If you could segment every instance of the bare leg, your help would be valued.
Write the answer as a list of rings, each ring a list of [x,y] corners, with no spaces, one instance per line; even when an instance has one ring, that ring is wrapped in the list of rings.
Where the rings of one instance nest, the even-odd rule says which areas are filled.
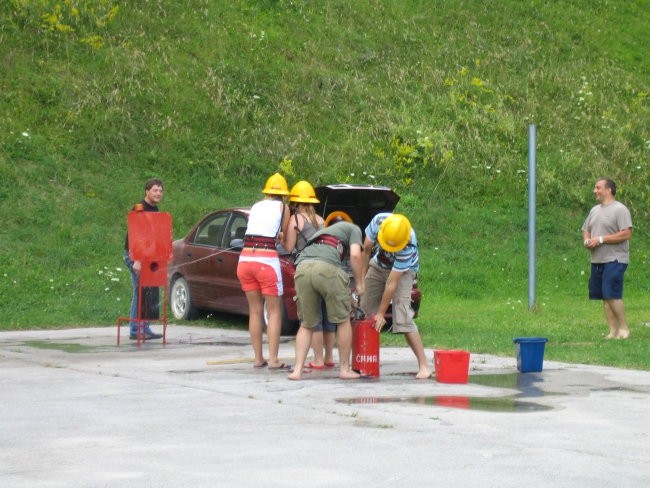
[[[622,299],[610,299],[604,300],[605,306],[605,311],[610,327],[610,334],[612,334],[612,323],[615,327],[613,333],[613,337],[617,339],[628,339],[630,332],[626,319],[624,305]]]
[[[339,324],[338,324],[336,333],[337,337],[339,352],[340,368],[339,378],[344,379],[355,379],[360,378],[360,375],[351,369],[350,359],[352,344],[352,327],[349,319],[344,322]]]
[[[616,337],[617,330],[618,326],[616,317],[609,303],[609,300],[603,300],[605,314],[609,327],[609,333],[606,337],[606,339],[612,339]]]
[[[313,333],[313,329],[308,328],[301,326],[298,331],[296,336],[295,355],[295,363],[294,368],[288,377],[291,380],[298,380],[302,379],[302,372],[312,339]]]
[[[277,367],[281,364],[278,358],[281,331],[282,303],[282,297],[265,295],[268,316],[267,331],[267,335],[269,351],[269,367]]]
[[[323,331],[314,331],[312,336],[311,345],[314,355],[314,361],[311,363],[316,366],[324,366],[324,358],[323,354],[324,340],[324,335]]]
[[[335,332],[324,332],[323,334],[324,348],[325,352],[324,357],[324,364],[332,366],[334,363],[333,350],[335,342]]]
[[[258,291],[250,291],[246,293],[249,306],[249,334],[250,336],[255,358],[254,363],[257,366],[262,366],[265,362],[263,351],[263,301],[261,293]]]
[[[415,331],[413,332],[409,332],[405,334],[406,340],[408,344],[414,353],[417,359],[419,369],[415,379],[427,379],[431,377],[431,372],[428,368],[427,361],[423,346],[419,332]]]

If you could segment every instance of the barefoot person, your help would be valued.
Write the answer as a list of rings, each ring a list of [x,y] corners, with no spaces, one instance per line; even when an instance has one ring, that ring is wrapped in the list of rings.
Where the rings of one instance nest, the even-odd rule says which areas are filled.
[[[352,341],[352,328],[350,320],[351,308],[351,292],[349,287],[350,279],[342,264],[344,257],[348,254],[355,281],[357,294],[363,295],[362,264],[362,235],[359,227],[349,222],[339,222],[315,233],[296,261],[295,283],[297,295],[298,314],[301,324],[296,337],[294,370],[288,377],[292,380],[300,380],[312,339],[314,327],[321,321],[321,301],[325,302],[328,319],[337,325],[336,336],[339,351],[340,371],[338,376],[342,379],[355,379],[361,377],[351,367],[350,361]]]
[[[414,314],[411,305],[411,292],[414,280],[419,268],[419,257],[416,236],[409,221],[403,214],[379,213],[371,221],[365,229],[364,256],[364,277],[366,293],[361,302],[361,307],[366,313],[375,315],[375,330],[380,331],[386,322],[385,315],[392,302],[392,332],[404,334],[406,341],[417,358],[418,366],[417,379],[426,379],[431,377],[418,327],[413,320]]]
[[[591,252],[591,272],[589,282],[589,299],[594,300],[603,300],[605,313],[609,326],[609,332],[606,336],[607,339],[627,339],[630,334],[622,299],[623,295],[624,274],[629,263],[629,241],[632,236],[632,221],[630,213],[626,206],[616,200],[616,185],[611,179],[603,178],[596,181],[593,192],[599,204],[592,208],[582,227],[583,245]]]
[[[325,227],[325,220],[315,212],[315,204],[319,203],[313,187],[309,182],[303,180],[296,183],[292,188],[289,200],[292,206],[292,214],[285,241],[285,249],[297,257],[314,234]],[[306,368],[321,370],[335,366],[333,355],[333,351],[335,340],[336,325],[330,322],[327,318],[325,306],[323,302],[322,307],[322,321],[314,328],[311,347],[314,353],[314,361],[306,364]]]

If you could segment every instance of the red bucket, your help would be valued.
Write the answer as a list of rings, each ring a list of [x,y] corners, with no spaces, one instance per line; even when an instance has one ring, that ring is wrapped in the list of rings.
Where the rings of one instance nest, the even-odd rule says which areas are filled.
[[[434,350],[434,360],[436,381],[442,383],[468,383],[468,377],[470,353],[466,351],[458,350]]]
[[[363,376],[367,376],[380,377],[379,359],[380,355],[380,334],[374,329],[374,319],[372,318],[352,321],[353,330],[352,347],[352,369],[358,372]]]

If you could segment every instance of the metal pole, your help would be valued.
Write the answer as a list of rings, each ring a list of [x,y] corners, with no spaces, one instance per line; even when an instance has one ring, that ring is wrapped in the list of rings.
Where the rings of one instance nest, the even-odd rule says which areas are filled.
[[[529,258],[528,266],[529,282],[528,305],[529,311],[535,309],[536,299],[536,261],[535,257],[536,251],[536,125],[529,125],[529,144],[528,148],[529,158],[529,169],[528,192],[529,201],[528,230],[528,244]]]

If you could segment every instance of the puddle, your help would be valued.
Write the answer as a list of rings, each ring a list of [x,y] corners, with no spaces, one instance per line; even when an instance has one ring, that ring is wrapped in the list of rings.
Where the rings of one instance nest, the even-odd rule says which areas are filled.
[[[512,390],[507,395],[495,397],[454,395],[416,396],[374,396],[343,398],[336,399],[337,402],[352,405],[387,403],[410,403],[433,406],[494,412],[534,412],[551,410],[558,407],[541,404],[531,400],[552,396],[587,396],[596,392],[613,392],[650,394],[649,388],[641,386],[635,387],[608,379],[599,373],[560,369],[536,373],[519,373],[475,374],[469,376],[468,383],[485,387]],[[402,376],[406,374],[398,373],[393,376]]]
[[[336,399],[337,402],[349,405],[362,404],[393,403],[411,403],[422,405],[495,412],[528,412],[545,411],[553,409],[553,407],[532,402],[522,401],[513,396],[505,397],[477,397],[439,395],[434,396],[394,397],[361,397],[345,399]]]
[[[102,347],[84,345],[76,343],[59,343],[48,341],[26,341],[22,344],[26,346],[41,349],[49,349],[58,350],[69,353],[78,353],[95,352]]]
[[[545,385],[548,389],[551,385],[545,384],[545,379],[541,373],[512,373],[508,374],[498,374],[470,375],[468,383],[484,386],[513,389],[520,391],[516,396],[521,398],[538,397],[553,395],[562,395],[563,393],[548,390],[543,388]]]
[[[512,395],[496,397],[484,397],[449,395],[398,397],[363,397],[344,399],[337,399],[338,402],[349,404],[406,403],[463,409],[497,412],[531,412],[551,410],[553,407],[533,402],[521,400],[530,397],[537,398],[548,395],[557,395],[562,393],[544,391],[541,386],[544,382],[544,378],[540,375],[528,373],[524,374],[518,373],[500,374],[470,375],[468,383],[490,387],[518,390],[518,393]]]
[[[566,370],[563,369],[536,373],[482,374],[470,375],[468,383],[477,385],[518,390],[517,396],[521,398],[537,397],[555,395],[586,395],[592,392],[606,392],[610,391],[636,393],[650,393],[648,389],[641,386],[637,387],[619,383],[614,380],[608,379],[599,373]]]

